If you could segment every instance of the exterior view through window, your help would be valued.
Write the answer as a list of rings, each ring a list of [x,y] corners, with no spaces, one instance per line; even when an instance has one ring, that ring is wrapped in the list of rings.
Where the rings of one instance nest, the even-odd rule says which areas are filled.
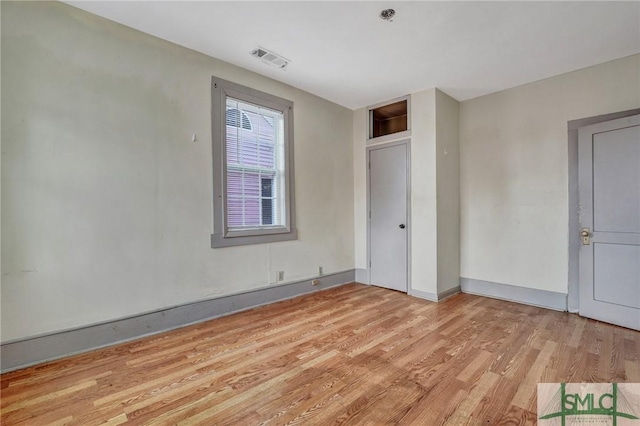
[[[270,226],[283,226],[283,168],[284,145],[283,141],[284,127],[283,113],[247,103],[228,97],[226,101],[226,166],[227,198],[226,203],[227,225],[230,230]]]

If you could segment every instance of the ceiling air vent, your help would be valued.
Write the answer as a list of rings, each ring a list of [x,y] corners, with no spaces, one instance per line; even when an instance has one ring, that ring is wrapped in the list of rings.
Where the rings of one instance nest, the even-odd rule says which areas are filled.
[[[255,57],[270,65],[274,66],[281,69],[285,69],[290,62],[291,61],[273,52],[260,47],[257,48],[250,53]]]

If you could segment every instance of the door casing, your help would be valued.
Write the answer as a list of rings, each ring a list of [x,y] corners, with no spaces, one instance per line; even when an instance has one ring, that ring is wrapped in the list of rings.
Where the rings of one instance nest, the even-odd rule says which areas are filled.
[[[626,207],[636,210],[634,205],[617,205],[613,207],[610,203],[634,202],[640,194],[634,194],[635,198],[626,197],[627,192],[619,188],[618,174],[612,173],[623,162],[629,160],[633,162],[626,168],[630,173],[629,182],[637,182],[633,176],[635,160],[614,148],[624,142],[635,152],[640,123],[640,114],[583,127],[579,131],[579,143],[580,167],[580,180],[581,204],[580,227],[588,230],[590,242],[585,245],[580,244],[580,315],[635,329],[640,328],[640,306],[629,305],[609,294],[611,276],[623,270],[634,276],[633,267],[635,261],[629,258],[627,263],[616,265],[622,269],[606,270],[622,258],[629,256],[629,251],[620,252],[621,248],[639,247],[640,240],[637,233],[636,216],[622,214],[618,212],[629,212]],[[628,293],[627,298],[635,287],[635,282],[627,282],[632,287],[619,287],[619,291]],[[614,194],[618,194],[613,201],[607,202],[598,197],[610,197]],[[630,276],[618,275],[617,278],[625,282]],[[597,190],[598,185],[606,185],[605,189]],[[596,136],[603,142],[596,146]],[[618,159],[607,156],[618,155]],[[608,255],[609,261],[602,262]],[[621,134],[628,134],[621,140]],[[601,288],[602,284],[606,284],[606,289]],[[596,176],[601,176],[601,180],[596,180]],[[600,287],[600,296],[596,295]],[[601,251],[600,255],[596,256],[597,251]]]
[[[579,254],[581,242],[580,237],[579,206],[578,177],[579,164],[578,159],[578,129],[581,127],[640,114],[640,108],[574,120],[567,122],[568,132],[568,163],[569,167],[568,182],[568,209],[569,213],[568,234],[568,288],[567,311],[574,313],[579,313]]]

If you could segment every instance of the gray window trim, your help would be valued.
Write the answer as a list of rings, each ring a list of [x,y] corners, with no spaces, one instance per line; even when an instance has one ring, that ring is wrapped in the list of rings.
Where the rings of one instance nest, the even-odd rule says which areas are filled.
[[[297,239],[297,231],[295,221],[294,172],[293,151],[294,140],[293,123],[293,102],[279,97],[218,78],[214,76],[211,82],[212,108],[212,144],[213,166],[213,233],[211,237],[211,247],[215,248],[293,240]],[[271,226],[239,231],[232,231],[228,229],[225,210],[226,202],[226,157],[224,147],[226,128],[225,124],[226,98],[231,97],[246,102],[282,112],[284,119],[284,157],[285,165],[284,169],[285,191],[285,226]]]

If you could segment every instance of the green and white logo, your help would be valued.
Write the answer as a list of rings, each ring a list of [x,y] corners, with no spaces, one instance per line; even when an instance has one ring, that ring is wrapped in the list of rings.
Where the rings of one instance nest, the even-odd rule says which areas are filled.
[[[640,419],[637,414],[640,410],[640,384],[636,383],[567,383],[540,383],[538,387],[538,413],[539,425],[549,426],[556,425],[579,425],[583,424],[620,426],[633,425],[640,426]]]

